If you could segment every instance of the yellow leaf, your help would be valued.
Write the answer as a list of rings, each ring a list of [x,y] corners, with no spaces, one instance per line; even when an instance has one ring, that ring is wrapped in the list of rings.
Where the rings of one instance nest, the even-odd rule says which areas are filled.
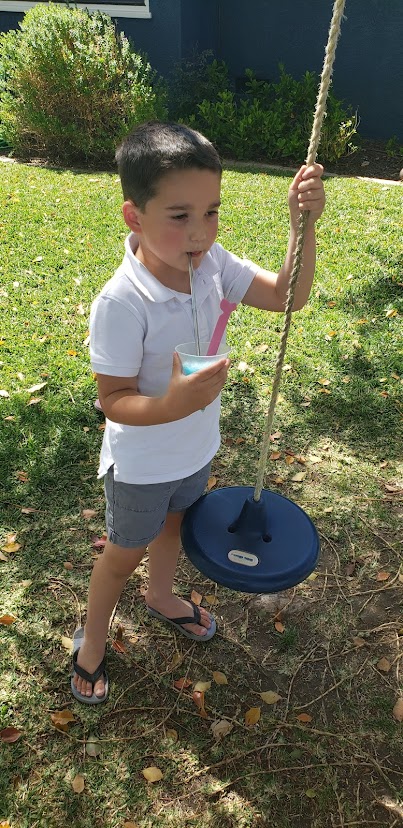
[[[229,683],[225,674],[219,671],[214,671],[213,674],[213,678],[215,682],[219,685],[226,685]]]
[[[319,389],[319,393],[330,395],[331,393],[328,389],[324,388],[320,388],[322,389]]]
[[[219,604],[219,600],[216,595],[210,594],[208,595],[206,595],[205,598],[206,602],[211,606],[214,606]]]
[[[245,717],[245,725],[250,726],[255,725],[260,720],[261,714],[261,707],[252,707],[246,712]]]
[[[317,795],[316,791],[313,789],[308,789],[305,791],[305,795],[309,798],[315,798]]]
[[[367,643],[363,638],[359,637],[353,637],[352,640],[355,646],[360,648],[367,645],[365,644]]]
[[[286,453],[285,460],[286,464],[289,465],[293,464],[295,462],[295,458],[293,455],[287,454]]]
[[[285,626],[280,621],[276,621],[274,625],[274,626],[277,631],[277,632],[282,633],[285,631]]]
[[[167,729],[166,734],[165,734],[168,739],[174,742],[177,742],[178,740],[178,734],[176,730],[174,729]]]
[[[207,487],[207,491],[209,491],[216,486],[217,482],[217,478],[214,476],[213,476],[208,479]]]
[[[77,774],[72,781],[71,785],[75,793],[82,793],[84,789],[85,785],[85,781],[83,776],[81,774]]]
[[[77,356],[77,352],[73,349],[69,349],[67,352],[68,355],[71,356]]]
[[[141,771],[143,775],[148,782],[153,783],[160,781],[164,777],[161,771],[158,767],[152,766],[146,768]]]
[[[306,580],[311,581],[313,581],[317,579],[318,575],[318,573],[314,572],[310,574]]]
[[[327,304],[328,307],[331,308],[332,308],[336,306],[336,302],[334,301],[329,301]]]
[[[308,460],[309,458],[310,463],[315,464],[321,463],[323,459],[318,456],[314,455],[308,455]]]
[[[395,308],[388,310],[386,313],[386,317],[388,318],[397,316],[397,309],[393,309]]]
[[[18,551],[21,547],[21,545],[17,543],[9,543],[2,547],[2,551],[7,553],[10,554]]]
[[[272,452],[269,458],[270,460],[275,461],[281,458],[282,457],[282,453],[277,451],[276,452]]]
[[[291,478],[292,482],[302,482],[305,478],[307,474],[306,470],[305,472],[300,472],[296,474]]]
[[[197,692],[204,693],[208,691],[211,687],[211,681],[207,681],[203,682],[204,681],[198,681],[194,686],[194,691]]]
[[[268,691],[260,693],[260,696],[264,702],[270,705],[276,704],[281,698],[281,696],[275,692],[273,691]]]
[[[318,380],[318,383],[322,385],[322,386],[326,386],[330,385],[330,380],[325,378],[322,378]]]
[[[403,697],[399,697],[393,709],[393,714],[396,720],[402,723],[403,719]]]
[[[71,653],[73,645],[73,641],[70,637],[62,636],[61,639],[61,643],[64,648],[69,652]]]
[[[192,590],[191,596],[190,596],[192,601],[198,606],[200,606],[202,599],[203,596],[196,591],[194,590]]]
[[[324,509],[324,513],[328,514],[333,512],[333,507],[328,507]]]

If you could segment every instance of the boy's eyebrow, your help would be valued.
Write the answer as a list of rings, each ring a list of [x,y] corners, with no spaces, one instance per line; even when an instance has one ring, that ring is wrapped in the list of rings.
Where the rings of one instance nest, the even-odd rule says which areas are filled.
[[[188,210],[192,208],[194,206],[191,204],[184,204],[180,205],[175,205],[164,208],[167,210],[176,210],[174,211],[183,210]],[[208,209],[212,209],[213,208],[218,207],[221,205],[221,201],[219,200],[210,205]]]

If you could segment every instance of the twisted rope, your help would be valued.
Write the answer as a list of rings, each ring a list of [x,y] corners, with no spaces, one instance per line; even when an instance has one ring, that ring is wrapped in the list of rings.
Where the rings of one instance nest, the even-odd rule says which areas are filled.
[[[297,238],[292,271],[290,277],[286,302],[284,322],[276,363],[272,391],[258,467],[257,480],[254,495],[255,502],[260,499],[266,467],[275,407],[277,400],[282,373],[288,335],[290,327],[296,287],[301,268],[306,229],[310,211],[302,211],[299,220]],[[307,167],[315,162],[320,140],[322,126],[325,115],[327,98],[332,75],[337,43],[340,33],[344,9],[346,0],[335,0],[324,61],[316,104],[312,129],[306,160]]]

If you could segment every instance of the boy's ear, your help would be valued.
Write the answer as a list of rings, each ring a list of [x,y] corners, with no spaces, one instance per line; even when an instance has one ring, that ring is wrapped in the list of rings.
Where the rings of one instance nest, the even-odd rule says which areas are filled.
[[[122,211],[125,223],[131,230],[137,234],[141,231],[141,224],[140,217],[141,211],[132,201],[128,200],[123,203],[122,207]]]

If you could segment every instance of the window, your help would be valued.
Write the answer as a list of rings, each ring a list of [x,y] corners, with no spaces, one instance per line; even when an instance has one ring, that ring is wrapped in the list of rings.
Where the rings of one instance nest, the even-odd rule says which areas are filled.
[[[96,0],[96,2],[91,3],[80,3],[74,4],[81,8],[86,8],[89,12],[99,10],[110,15],[111,17],[134,18],[151,18],[149,6],[149,0],[118,0]],[[0,12],[5,11],[24,12],[36,4],[34,1],[28,0],[0,0]]]

